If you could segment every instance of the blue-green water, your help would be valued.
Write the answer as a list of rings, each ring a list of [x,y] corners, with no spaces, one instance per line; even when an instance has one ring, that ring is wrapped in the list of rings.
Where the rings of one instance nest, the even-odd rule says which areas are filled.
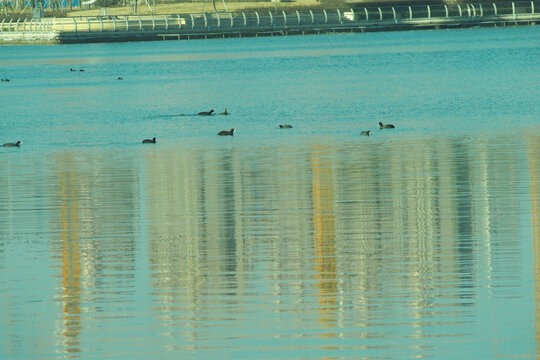
[[[0,83],[0,143],[22,140],[21,148],[0,148],[0,359],[98,358],[125,359],[393,359],[416,358],[453,359],[538,358],[540,341],[540,254],[538,189],[540,172],[540,31],[538,27],[508,28],[140,43],[0,47],[0,77],[12,80]],[[229,116],[195,117],[196,112],[228,108]],[[378,130],[377,122],[396,124],[395,130]],[[218,137],[217,131],[234,128],[234,137]],[[156,136],[157,144],[141,144],[142,139]],[[279,129],[278,124],[293,124],[293,129]],[[360,131],[371,129],[371,137],[360,136]]]

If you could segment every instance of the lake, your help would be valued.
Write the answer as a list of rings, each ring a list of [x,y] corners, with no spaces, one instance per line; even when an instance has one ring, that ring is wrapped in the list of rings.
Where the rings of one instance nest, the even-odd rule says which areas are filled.
[[[0,359],[100,358],[123,359],[390,359],[420,358],[449,359],[538,358],[540,351],[540,217],[538,188],[540,173],[540,27],[500,28],[130,43],[0,47],[0,77],[11,79],[0,84],[0,143],[23,141],[20,147],[0,147]],[[201,111],[222,112],[226,108],[230,115],[196,116]],[[216,136],[219,131],[235,128],[234,136]],[[379,129],[378,122],[395,124],[395,129]],[[157,137],[157,144],[141,144],[143,139]],[[362,130],[371,130],[371,136],[360,136]]]

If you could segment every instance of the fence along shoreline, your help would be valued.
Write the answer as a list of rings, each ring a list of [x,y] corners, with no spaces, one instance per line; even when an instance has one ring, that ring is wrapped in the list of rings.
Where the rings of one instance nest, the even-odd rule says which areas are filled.
[[[313,10],[300,11],[256,12],[248,14],[241,12],[221,12],[190,14],[105,16],[3,20],[0,24],[0,44],[19,43],[54,44],[73,43],[143,41],[197,39],[211,38],[298,35],[349,32],[396,31],[404,30],[535,25],[540,17],[540,3],[532,1],[501,3],[475,3],[402,6],[389,6],[311,11]]]

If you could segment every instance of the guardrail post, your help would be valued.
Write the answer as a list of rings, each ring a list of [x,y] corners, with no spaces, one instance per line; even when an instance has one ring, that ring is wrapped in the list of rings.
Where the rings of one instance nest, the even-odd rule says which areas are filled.
[[[229,12],[231,22],[230,27],[233,28],[234,26],[234,20],[232,15],[233,14]]]
[[[408,7],[409,11],[409,19],[411,20],[413,16],[412,11],[412,7],[410,6]]]
[[[449,16],[449,12],[448,7],[445,3],[444,7],[445,9],[445,17],[448,18]]]
[[[100,21],[100,32],[103,32],[104,28],[103,25],[103,21],[102,17],[99,17]]]
[[[271,11],[269,11],[270,21],[270,25],[273,26],[274,26],[273,17]]]
[[[74,28],[76,34],[78,31],[77,26],[77,22],[75,18],[75,16],[73,19],[74,23]]]
[[[338,8],[337,10],[338,18],[338,22],[341,23],[342,22],[341,18],[341,14]]]
[[[353,21],[357,20],[355,18],[355,13],[353,9],[352,8],[350,9],[352,16],[352,21]]]
[[[531,14],[534,14],[535,13],[534,2],[535,1],[531,1]]]
[[[285,11],[282,11],[283,16],[284,20],[284,26],[288,25],[287,24],[287,19]]]
[[[178,28],[180,31],[181,27],[181,18],[179,14],[177,14],[178,22]]]
[[[514,20],[516,17],[516,13],[515,2],[512,2],[512,13]]]
[[[380,18],[380,22],[381,21],[383,20],[383,16],[381,8],[379,6],[378,10]]]
[[[113,19],[113,32],[117,31],[116,30],[116,22],[115,17],[111,18]]]
[[[203,13],[204,25],[206,29],[208,27],[208,23],[207,19],[206,14]]]
[[[312,25],[314,22],[314,15],[311,9],[310,8],[309,12],[310,10],[311,20]]]
[[[325,9],[323,9],[323,11],[325,19],[325,25],[328,21],[328,18],[327,13]]]
[[[459,13],[459,16],[462,17],[463,16],[462,12],[462,8],[461,8],[460,4],[457,4]]]
[[[139,31],[143,32],[141,31],[143,31],[142,25],[142,21],[141,16],[138,16],[139,26]]]
[[[367,8],[364,8],[364,10],[366,17],[366,21],[370,20],[369,19],[369,14]]]
[[[494,15],[498,15],[497,12],[497,7],[495,3],[492,3],[494,10]]]
[[[429,5],[427,5],[428,19],[431,19],[431,10]]]
[[[221,23],[219,13],[216,13],[217,19],[217,27],[220,28]]]
[[[394,21],[398,20],[397,19],[397,15],[394,7],[392,7],[393,17]]]
[[[479,3],[480,17],[483,17],[483,8],[481,3]]]
[[[297,17],[298,22],[297,25],[300,25],[301,21],[301,18],[299,13],[297,9],[296,11]]]
[[[248,26],[247,25],[247,20],[246,16],[244,12],[242,12],[244,23],[244,27]]]
[[[88,32],[91,32],[91,25],[90,20],[87,16],[86,20],[87,18]]]
[[[126,23],[126,32],[129,31],[129,24],[128,17],[126,16],[124,16],[124,19]]]
[[[193,30],[194,26],[194,21],[195,23],[193,15],[191,13],[190,15],[192,28]]]
[[[20,31],[19,30],[19,23],[20,19],[17,19],[16,26],[16,32]]]
[[[472,14],[473,12],[473,17],[476,17],[476,9],[473,4],[471,4]]]
[[[151,14],[152,22],[152,30],[155,30],[155,21],[154,14]]]
[[[168,20],[167,15],[164,15],[165,25],[165,30],[168,30]]]

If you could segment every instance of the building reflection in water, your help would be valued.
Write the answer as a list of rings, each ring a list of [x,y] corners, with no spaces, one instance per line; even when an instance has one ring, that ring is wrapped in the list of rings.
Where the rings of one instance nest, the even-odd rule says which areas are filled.
[[[151,286],[155,291],[161,321],[173,328],[180,322],[189,328],[207,320],[201,310],[215,301],[226,307],[226,303],[233,301],[243,272],[243,226],[241,204],[243,200],[241,188],[242,184],[239,168],[238,153],[224,152],[217,154],[200,151],[151,154],[147,159],[147,185],[146,189],[148,218],[149,260],[152,272]],[[196,339],[197,331],[188,331],[185,335],[192,340]],[[216,294],[215,300],[204,296],[213,290]],[[218,297],[222,293],[228,295],[229,300]],[[165,176],[155,176],[155,174],[168,174]]]
[[[54,234],[59,229],[61,238],[57,244],[53,241],[53,245],[61,254],[58,258],[61,269],[61,294],[59,298],[62,304],[62,322],[59,331],[65,352],[74,356],[78,353],[83,352],[81,340],[84,330],[88,331],[96,313],[109,313],[110,318],[133,316],[123,312],[135,301],[129,296],[133,288],[135,253],[134,227],[137,178],[132,164],[128,162],[119,163],[108,155],[91,155],[80,153],[60,153],[53,159],[54,169],[53,182],[55,187],[52,207],[58,209],[58,218],[51,219],[51,224]]]
[[[506,160],[497,155],[496,144],[479,142],[475,144],[449,138],[372,144],[368,147],[355,144],[310,145],[309,151],[287,152],[277,148],[256,149],[252,154],[233,149],[207,149],[149,153],[144,165],[145,179],[141,200],[146,203],[151,275],[155,313],[174,345],[194,348],[209,336],[208,324],[230,324],[250,316],[254,282],[260,287],[269,286],[271,295],[259,308],[259,312],[277,314],[280,320],[296,316],[311,317],[309,304],[315,303],[321,338],[341,338],[345,328],[361,328],[359,337],[367,339],[384,336],[369,327],[400,325],[405,337],[421,339],[434,336],[461,336],[459,326],[467,322],[466,314],[475,302],[490,296],[479,283],[489,288],[498,281],[494,262],[509,256],[500,243],[518,246],[513,240],[517,231],[511,224],[519,223],[518,204],[498,194],[518,195],[509,185],[516,170],[509,155]],[[509,213],[503,218],[495,214],[502,202],[509,206]],[[493,237],[493,226],[509,229],[502,237]],[[178,344],[176,338],[179,330],[187,343]],[[271,274],[260,275],[255,268],[265,267]],[[387,315],[394,311],[397,321]],[[303,309],[290,304],[305,304]],[[501,182],[489,182],[496,177]]]
[[[539,188],[539,180],[540,168],[537,161],[540,157],[540,138],[535,136],[529,136],[527,139],[527,151],[529,170],[531,218],[531,233],[532,239],[533,261],[534,294],[535,304],[535,337],[537,345],[537,358],[540,358],[540,229]]]
[[[498,312],[532,294],[523,279],[524,248],[523,242],[524,202],[530,203],[535,315],[519,313],[535,332],[540,353],[540,256],[538,188],[538,138],[531,135],[523,152],[520,142],[506,144],[500,140],[424,139],[386,142],[317,143],[259,147],[249,151],[241,147],[173,150],[156,148],[133,157],[91,151],[56,153],[47,160],[50,165],[44,193],[52,194],[42,200],[33,189],[38,179],[0,190],[6,199],[16,199],[15,193],[31,194],[18,205],[9,204],[10,211],[40,202],[37,213],[45,210],[52,261],[58,263],[56,341],[65,357],[77,357],[91,346],[113,352],[120,341],[133,342],[130,319],[136,318],[148,348],[207,350],[227,348],[230,341],[246,348],[263,339],[286,350],[308,349],[316,338],[318,349],[353,348],[380,349],[383,339],[397,339],[410,356],[420,355],[427,338],[442,346],[475,331],[470,324],[479,323],[485,332],[498,322],[489,314],[495,301]],[[20,310],[13,301],[6,308],[8,318],[18,320]],[[112,341],[87,345],[107,331]],[[7,220],[1,226],[20,228]],[[523,189],[524,176],[530,187]],[[27,244],[18,244],[24,253]],[[136,309],[141,297],[144,305]]]
[[[62,263],[61,267],[62,271],[62,314],[63,326],[62,335],[64,342],[64,347],[67,353],[77,353],[81,352],[79,335],[82,327],[81,321],[80,276],[79,242],[78,233],[79,229],[78,208],[79,191],[77,181],[77,175],[74,171],[76,164],[73,158],[65,158],[58,161],[59,168],[58,173],[59,193],[61,197],[60,212],[60,222],[62,249]]]
[[[325,149],[321,146],[316,146],[311,154],[312,188],[313,216],[312,214],[313,230],[314,264],[314,271],[318,293],[317,292],[319,307],[319,320],[323,328],[334,327],[336,322],[336,298],[338,290],[336,271],[335,218],[333,209],[335,201],[334,197],[332,163],[328,161],[328,157],[321,157],[321,153]],[[331,336],[331,333],[326,333],[325,336]]]

